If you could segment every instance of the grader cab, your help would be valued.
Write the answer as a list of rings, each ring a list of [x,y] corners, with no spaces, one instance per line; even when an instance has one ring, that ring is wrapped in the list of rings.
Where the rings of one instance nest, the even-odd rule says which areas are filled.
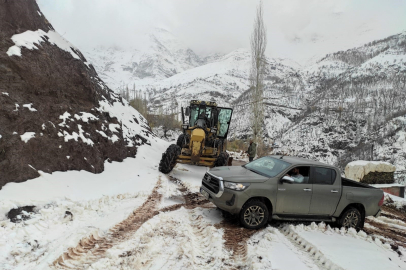
[[[229,108],[218,107],[215,102],[209,102],[192,100],[189,107],[186,108],[185,113],[182,107],[182,125],[183,133],[179,136],[176,144],[170,145],[163,155],[159,165],[159,171],[165,173],[169,173],[174,167],[178,163],[197,165],[211,167],[227,165],[229,156],[226,150],[226,141],[233,110]],[[188,116],[188,121],[185,123],[185,115]]]

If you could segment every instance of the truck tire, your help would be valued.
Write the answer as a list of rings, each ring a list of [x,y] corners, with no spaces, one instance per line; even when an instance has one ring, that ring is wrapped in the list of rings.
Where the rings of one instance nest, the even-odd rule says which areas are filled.
[[[266,205],[260,201],[258,200],[251,200],[244,204],[239,214],[240,222],[245,228],[250,229],[258,229],[264,227],[268,222],[269,215],[269,211]]]
[[[341,215],[338,221],[338,225],[341,227],[358,229],[362,229],[363,225],[362,216],[360,212],[357,208],[353,207],[350,207]]]
[[[226,166],[228,164],[229,154],[226,152],[221,152],[217,158],[215,162],[215,166],[217,167],[220,166]]]
[[[159,171],[166,174],[172,171],[172,170],[176,164],[176,161],[181,152],[181,148],[177,145],[172,143],[162,155],[162,158],[159,164]]]
[[[177,141],[176,145],[177,145],[182,148],[184,147],[182,146],[186,144],[185,136],[186,138],[185,134],[181,134],[178,138]]]

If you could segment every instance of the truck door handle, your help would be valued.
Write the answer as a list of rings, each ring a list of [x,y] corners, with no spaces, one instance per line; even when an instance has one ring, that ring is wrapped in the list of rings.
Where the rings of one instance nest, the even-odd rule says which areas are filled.
[[[311,191],[311,189],[309,188],[305,188],[304,191]]]
[[[331,190],[331,193],[338,193],[338,190]]]

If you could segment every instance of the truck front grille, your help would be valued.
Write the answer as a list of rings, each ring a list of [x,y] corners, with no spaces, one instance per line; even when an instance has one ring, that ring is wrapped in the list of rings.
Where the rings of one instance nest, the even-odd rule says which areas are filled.
[[[211,191],[216,194],[219,192],[219,179],[207,173],[206,173],[203,178],[202,181],[202,185]]]

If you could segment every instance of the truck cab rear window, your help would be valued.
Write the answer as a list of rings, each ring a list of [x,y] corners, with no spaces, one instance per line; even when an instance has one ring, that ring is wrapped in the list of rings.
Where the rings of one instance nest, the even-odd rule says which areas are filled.
[[[315,167],[314,166],[312,176],[312,180],[313,184],[319,184],[330,185],[334,184],[334,182],[336,178],[336,174],[335,170],[327,168]]]

